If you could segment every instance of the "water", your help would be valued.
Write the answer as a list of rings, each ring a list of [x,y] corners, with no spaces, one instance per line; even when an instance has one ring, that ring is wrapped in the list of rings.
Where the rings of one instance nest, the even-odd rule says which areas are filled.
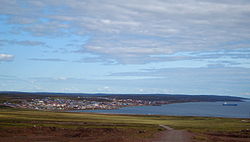
[[[240,118],[250,118],[250,101],[245,101],[247,102],[229,102],[232,103],[236,103],[239,105],[237,106],[223,106],[221,105],[225,102],[198,102],[182,103],[170,104],[159,106],[142,106],[126,107],[118,109],[112,110],[81,110],[71,111],[74,112],[90,112],[101,113],[122,114],[134,114],[155,115],[162,115],[183,116],[200,116],[219,117]]]

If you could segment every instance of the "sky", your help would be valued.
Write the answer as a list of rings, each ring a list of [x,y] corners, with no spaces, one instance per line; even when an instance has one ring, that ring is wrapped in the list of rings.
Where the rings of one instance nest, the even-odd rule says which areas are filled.
[[[228,95],[250,97],[250,0],[244,0],[127,0],[5,0],[0,0],[0,91],[60,92],[85,93],[154,93],[208,95]]]

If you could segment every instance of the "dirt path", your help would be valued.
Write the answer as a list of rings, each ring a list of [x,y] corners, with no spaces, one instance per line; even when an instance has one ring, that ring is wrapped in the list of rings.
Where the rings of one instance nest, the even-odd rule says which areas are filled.
[[[174,130],[174,129],[164,125],[159,125],[165,129],[167,130],[163,132],[162,132],[155,141],[154,139],[153,142],[191,142],[191,140],[192,134],[191,134],[188,132],[184,130]]]

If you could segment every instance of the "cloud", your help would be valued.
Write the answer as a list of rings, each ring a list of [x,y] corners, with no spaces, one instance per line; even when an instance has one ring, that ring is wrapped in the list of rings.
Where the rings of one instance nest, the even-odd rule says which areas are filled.
[[[56,58],[29,58],[29,60],[36,61],[42,61],[55,62],[67,62],[67,60]]]
[[[132,77],[152,77],[149,79],[144,79],[139,83],[142,83],[144,87],[148,87],[152,86],[161,88],[179,90],[179,92],[190,92],[189,88],[195,92],[195,90],[200,90],[197,92],[210,93],[215,92],[219,92],[225,94],[230,94],[248,91],[249,90],[250,78],[249,74],[250,72],[250,68],[223,67],[219,66],[213,66],[215,67],[193,68],[171,68],[151,69],[143,70],[136,72],[127,72],[113,73],[109,75],[113,77],[118,77],[126,79],[127,77],[131,78]]]
[[[12,61],[14,59],[14,55],[6,54],[0,54],[0,62],[7,61]]]
[[[84,91],[85,93],[90,87],[92,92],[101,91],[108,91],[110,88],[112,93],[122,93],[126,92],[133,93],[137,92],[138,93],[142,92],[149,93],[157,93],[161,92],[166,93],[175,93],[198,94],[210,94],[239,95],[250,91],[249,87],[250,81],[250,68],[230,67],[222,67],[218,66],[216,67],[190,68],[171,68],[149,69],[140,70],[135,72],[121,72],[113,73],[105,77],[101,78],[95,78],[86,76],[81,78],[64,77],[52,78],[32,78],[42,84],[51,84],[47,87],[56,86],[74,86],[79,89]]]
[[[186,52],[167,54],[163,54],[169,51],[158,51],[158,49],[160,50],[161,48],[149,50],[145,50],[142,48],[132,48],[130,49],[126,48],[122,48],[118,49],[118,48],[111,50],[105,50],[105,48],[99,47],[92,47],[94,48],[89,48],[84,50],[76,51],[79,52],[86,52],[86,50],[91,50],[91,52],[97,54],[101,54],[101,56],[89,57],[84,58],[77,61],[78,62],[87,62],[91,63],[96,62],[101,62],[107,64],[145,64],[155,62],[163,62],[186,61],[205,61],[213,63],[219,63],[233,66],[234,65],[241,65],[243,60],[247,61],[250,57],[250,51],[248,50],[222,50],[202,52]],[[124,54],[121,53],[123,50],[127,50],[122,53]],[[139,52],[141,53],[136,53]],[[210,61],[213,60],[215,61]]]
[[[116,64],[118,63],[114,60],[105,58],[106,57],[86,57],[78,60],[76,60],[72,62],[85,63],[101,63],[107,65],[108,63],[108,65],[112,64]]]
[[[37,22],[36,18],[35,17],[31,18],[32,17],[26,17],[15,16],[11,17],[8,21],[8,24],[31,24]]]
[[[18,41],[20,40],[0,40],[0,45],[2,46],[8,44],[13,45],[28,46],[46,46],[46,43],[45,42],[37,41],[24,40]]]
[[[34,81],[32,80],[21,77],[14,76],[10,75],[0,75],[0,90],[7,91],[31,91],[29,90],[36,91],[45,91],[43,87],[42,89],[41,86]]]
[[[139,77],[137,76],[148,77],[154,77],[160,79],[170,79],[170,77],[173,81],[175,78],[178,79],[174,82],[182,82],[177,80],[182,78],[182,79],[186,78],[187,80],[185,81],[190,81],[190,78],[193,78],[193,82],[195,80],[199,81],[199,78],[201,81],[205,79],[208,80],[218,80],[222,81],[225,80],[231,82],[234,80],[238,80],[240,83],[240,80],[244,80],[250,83],[250,75],[249,77],[250,70],[249,68],[235,67],[214,66],[210,67],[209,65],[208,67],[196,68],[170,68],[150,69],[146,69],[136,72],[127,72],[113,73],[108,76],[129,77],[134,76]]]
[[[14,1],[2,0],[0,8],[0,14],[6,16],[4,22],[13,26],[12,31],[18,31],[31,34],[35,36],[60,36],[72,34],[77,35],[89,35],[90,39],[87,44],[83,45],[79,53],[89,53],[101,56],[107,60],[114,60],[119,63],[134,64],[142,64],[148,62],[164,62],[169,61],[162,58],[150,57],[157,55],[172,55],[184,52],[218,52],[221,50],[250,49],[250,44],[249,40],[250,34],[250,17],[250,2],[246,0],[242,0],[234,1],[188,0],[175,1],[171,0],[144,0],[139,1],[129,0],[125,3],[120,0],[115,1],[103,0],[87,0],[83,1],[73,0],[55,0],[51,1],[47,0],[36,2],[29,0],[18,2]],[[240,57],[241,53],[236,57]],[[234,55],[229,56],[234,58]],[[180,59],[179,57],[174,57]]]
[[[241,63],[233,61],[210,61],[210,63],[206,65],[208,66],[206,67],[213,68],[228,67],[230,67],[231,65],[231,67],[236,65],[240,65]]]
[[[242,93],[242,95],[250,96],[250,92],[244,92],[246,93]]]

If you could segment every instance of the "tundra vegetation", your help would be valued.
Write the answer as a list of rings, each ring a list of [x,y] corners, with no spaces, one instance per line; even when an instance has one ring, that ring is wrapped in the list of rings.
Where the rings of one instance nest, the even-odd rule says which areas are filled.
[[[183,129],[193,133],[193,141],[250,141],[250,119],[228,118],[206,117],[173,116],[147,115],[129,115],[107,114],[81,113],[63,112],[41,111],[22,109],[15,109],[2,106],[0,110],[0,141],[49,141],[77,141],[81,140],[92,141],[135,141],[149,141],[158,133],[165,129],[158,125],[166,125],[176,129]]]

